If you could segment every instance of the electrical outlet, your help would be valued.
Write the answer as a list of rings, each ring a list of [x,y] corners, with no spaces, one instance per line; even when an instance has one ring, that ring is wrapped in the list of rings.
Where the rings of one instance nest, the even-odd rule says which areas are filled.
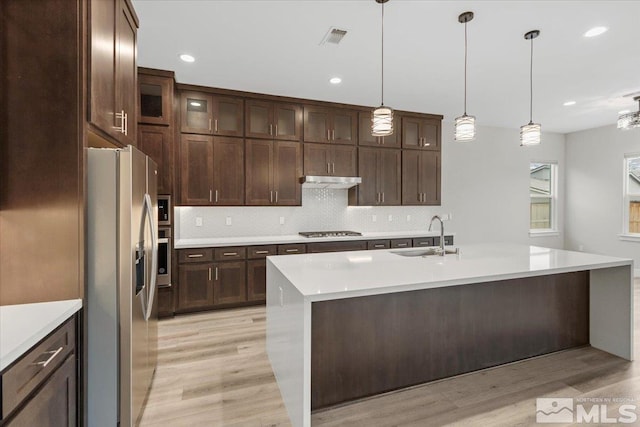
[[[202,227],[203,225],[203,218],[201,217],[196,217],[195,220],[195,226],[198,227]]]
[[[280,225],[284,225],[285,223],[285,217],[281,216],[280,218],[279,216],[279,223]]]
[[[388,215],[388,221],[391,222],[393,221],[393,215],[389,214],[391,215]]]
[[[412,215],[408,214],[406,216],[406,221],[409,222],[411,221],[411,216]]]
[[[225,222],[225,223],[227,226],[231,226],[232,224],[232,218],[228,216],[227,215]]]
[[[374,215],[372,215],[372,222],[376,222],[377,221],[377,217],[374,213]]]

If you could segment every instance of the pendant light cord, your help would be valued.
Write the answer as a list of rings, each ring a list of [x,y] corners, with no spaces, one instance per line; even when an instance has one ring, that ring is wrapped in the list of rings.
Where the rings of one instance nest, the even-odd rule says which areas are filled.
[[[464,116],[468,115],[467,114],[467,109],[466,111],[467,105],[467,22],[466,20],[464,24],[465,30],[465,48],[464,69]]]
[[[384,104],[384,3],[381,3],[382,10],[381,15],[381,106],[385,105]]]
[[[533,94],[533,79],[532,75],[533,69],[533,37],[529,40],[531,41],[530,56],[530,123],[528,124],[533,124],[532,117]]]

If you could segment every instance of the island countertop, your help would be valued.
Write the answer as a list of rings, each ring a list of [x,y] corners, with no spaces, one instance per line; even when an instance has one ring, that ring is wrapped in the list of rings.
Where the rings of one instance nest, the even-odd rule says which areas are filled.
[[[68,319],[82,307],[82,299],[68,300],[37,303],[0,306],[0,372],[23,355],[27,351]]]
[[[633,260],[586,253],[524,245],[508,244],[461,245],[459,255],[449,254],[445,256],[409,257],[401,256],[393,252],[413,251],[417,248],[293,255],[268,257],[269,261],[287,278],[308,301],[317,301],[465,284],[596,269],[632,265]]]

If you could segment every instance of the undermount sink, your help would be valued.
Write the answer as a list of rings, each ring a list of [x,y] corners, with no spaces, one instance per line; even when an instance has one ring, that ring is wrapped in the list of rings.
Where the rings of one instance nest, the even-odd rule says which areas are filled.
[[[440,255],[440,248],[436,247],[431,248],[422,249],[406,250],[402,250],[390,251],[391,253],[402,256],[409,257],[422,257],[436,255]],[[455,248],[453,249],[445,249],[445,254],[459,254],[459,248]]]

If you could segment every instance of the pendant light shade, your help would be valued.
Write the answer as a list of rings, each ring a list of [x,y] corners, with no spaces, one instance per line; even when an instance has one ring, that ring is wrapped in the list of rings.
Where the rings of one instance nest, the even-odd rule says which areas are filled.
[[[624,114],[620,115],[618,119],[617,126],[619,129],[628,130],[626,129],[639,128],[640,126],[640,96],[635,96],[634,100],[639,102],[639,106],[638,111]]]
[[[533,40],[540,35],[540,30],[534,30],[527,32],[524,36],[524,38],[531,41],[530,54],[530,122],[526,125],[520,127],[520,138],[521,146],[528,146],[539,145],[541,141],[541,125],[533,122],[532,117],[533,95]]]
[[[458,20],[459,22],[464,24],[465,28],[464,78],[464,114],[455,119],[455,132],[454,137],[456,141],[466,142],[475,140],[476,129],[475,128],[475,117],[467,115],[466,109],[467,105],[467,23],[472,20],[474,16],[473,12],[466,12],[459,15]]]
[[[392,135],[394,131],[393,120],[393,109],[384,105],[384,4],[389,0],[375,0],[376,2],[381,4],[381,84],[381,105],[372,111],[371,126],[372,136],[378,137],[381,136],[388,136]]]

